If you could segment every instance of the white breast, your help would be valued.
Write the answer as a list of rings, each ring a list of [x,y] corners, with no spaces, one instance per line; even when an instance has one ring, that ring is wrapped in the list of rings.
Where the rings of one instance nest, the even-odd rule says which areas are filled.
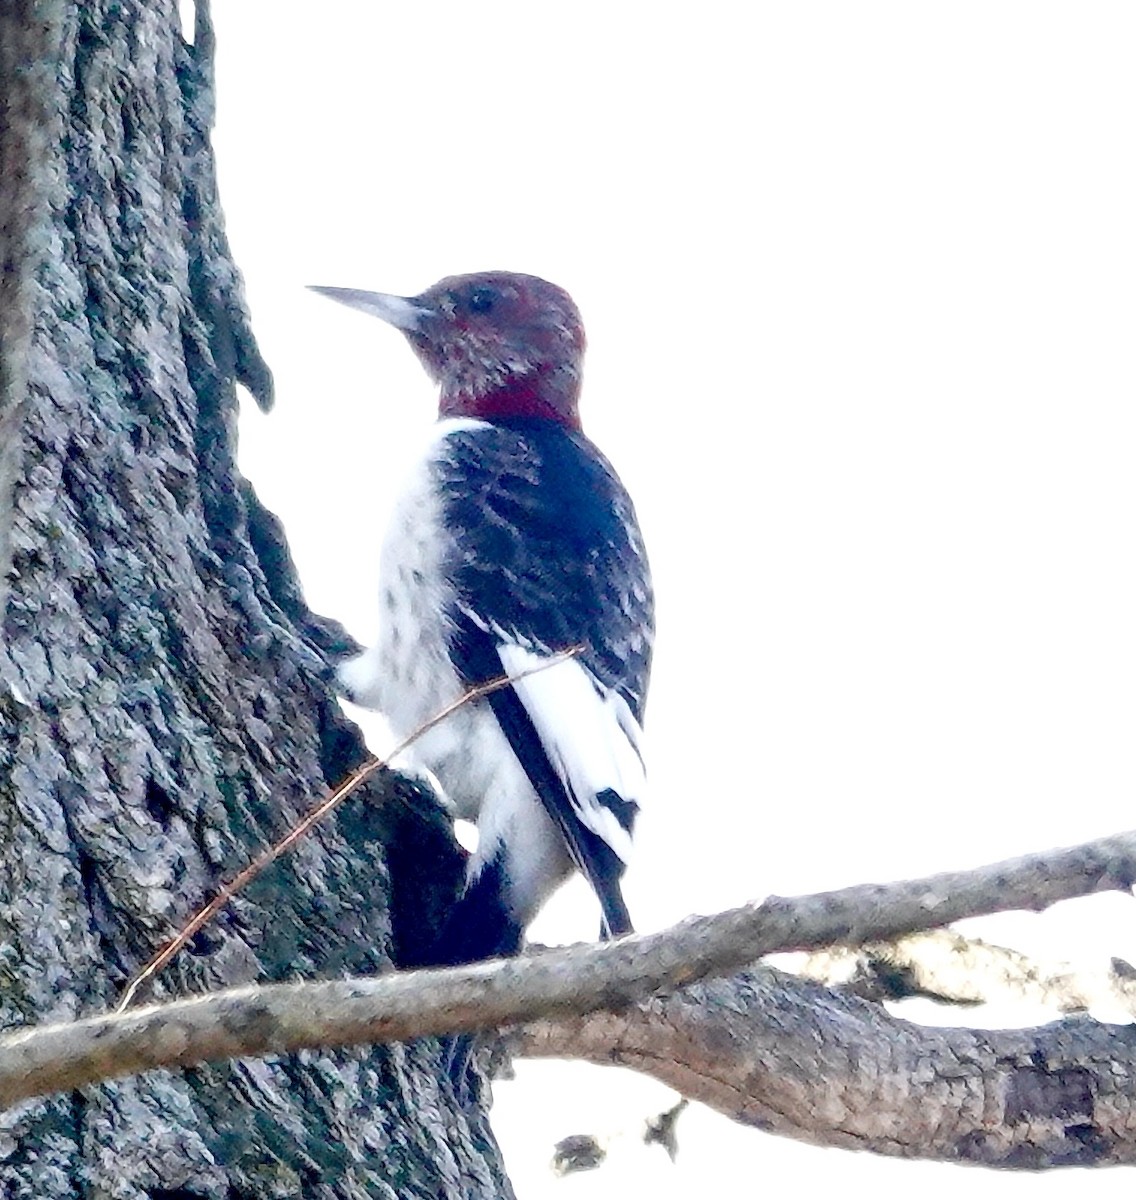
[[[379,634],[374,647],[338,668],[344,690],[355,703],[382,712],[398,740],[410,735],[463,693],[464,688],[450,662],[446,638],[446,614],[454,597],[444,569],[452,546],[444,526],[435,481],[436,466],[445,452],[445,439],[457,430],[481,427],[475,420],[440,421],[425,453],[412,469],[393,512],[381,553],[379,593]],[[503,735],[485,702],[467,705],[416,741],[405,757],[435,773],[460,817],[475,820],[482,796],[490,788]]]

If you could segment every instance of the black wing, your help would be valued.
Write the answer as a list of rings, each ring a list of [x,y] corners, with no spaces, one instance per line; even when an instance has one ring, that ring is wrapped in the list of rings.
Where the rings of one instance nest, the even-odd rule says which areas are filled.
[[[577,660],[595,685],[598,705],[606,694],[615,692],[637,723],[642,721],[653,641],[653,599],[647,562],[632,503],[609,464],[584,437],[553,426],[520,422],[479,427],[450,434],[439,470],[445,526],[454,539],[454,560],[447,573],[456,585],[450,657],[468,686],[507,674],[501,655],[502,644],[513,644],[543,656],[578,646]],[[620,856],[586,819],[593,805],[607,809],[628,833],[637,805],[613,788],[602,788],[592,795],[571,794],[562,767],[558,770],[522,698],[512,686],[490,694],[488,701],[544,806],[562,832],[573,859],[595,889],[611,934],[631,929],[618,884],[623,865]],[[563,758],[567,730],[559,737],[558,760]]]

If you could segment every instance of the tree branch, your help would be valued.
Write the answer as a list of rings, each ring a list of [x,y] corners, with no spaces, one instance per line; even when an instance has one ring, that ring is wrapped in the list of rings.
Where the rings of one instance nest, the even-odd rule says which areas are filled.
[[[791,968],[792,974],[875,1001],[921,997],[941,1003],[973,1006],[994,1003],[1033,1004],[1061,1013],[1108,1010],[1122,1020],[1136,1019],[1136,978],[1131,967],[1115,959],[1109,969],[1085,970],[1065,962],[1041,961],[1012,949],[965,937],[949,929],[912,935],[890,942],[872,942],[859,947],[836,947],[815,952]]]
[[[1033,1029],[993,1031],[921,1027],[891,1016],[882,1006],[765,967],[727,979],[699,984],[625,1011],[534,1023],[517,1032],[516,1051],[529,1056],[568,1057],[639,1070],[745,1124],[812,1143],[884,1154],[1025,1169],[1136,1162],[1136,1031],[1130,1026],[1109,1026],[1081,1016]]]
[[[654,992],[670,992],[712,975],[735,971],[768,953],[887,938],[971,916],[1014,908],[1039,909],[1064,898],[1128,886],[1136,867],[1136,834],[1126,833],[1073,848],[1025,857],[977,869],[884,885],[868,885],[793,899],[773,898],[711,917],[692,917],[665,932],[448,970],[413,972],[373,978],[236,989],[133,1012],[29,1030],[0,1039],[0,1104],[157,1067],[174,1067],[231,1057],[273,1054],[304,1047],[407,1040],[427,1035],[521,1024],[545,1018],[561,1019],[524,1035],[528,1052],[609,1059],[616,1054],[639,1056],[642,1068],[663,1078],[668,1068],[659,1053],[683,1067],[662,1032],[677,1027],[692,1041],[707,991],[693,991],[630,1008]],[[822,1059],[831,1040],[842,1046],[842,1007],[854,1002],[801,982],[815,1010],[810,1018]],[[681,1090],[751,1120],[732,1083],[724,1099],[712,1078],[700,1092],[688,1067]],[[703,1033],[724,1055],[736,1048],[735,1034],[716,1036],[714,1006],[709,1006]],[[718,987],[730,1022],[729,987],[741,988],[748,1002],[764,1003],[744,976]],[[649,1041],[633,1051],[629,1032],[655,1022],[661,1033],[654,1052]],[[959,1053],[937,1042],[949,1068],[959,1062]],[[600,1010],[625,1015],[582,1022],[578,1018]],[[915,1077],[925,1080],[931,1069],[925,1057]],[[778,1024],[776,1005],[767,1019]]]

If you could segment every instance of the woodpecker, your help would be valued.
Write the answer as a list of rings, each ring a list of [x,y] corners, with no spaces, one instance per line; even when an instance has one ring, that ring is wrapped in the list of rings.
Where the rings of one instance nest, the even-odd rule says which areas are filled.
[[[611,465],[582,432],[578,406],[585,339],[578,308],[564,290],[538,277],[501,271],[448,277],[413,298],[323,286],[314,291],[386,321],[403,333],[439,389],[439,419],[426,453],[412,470],[393,514],[380,556],[380,633],[375,646],[338,667],[339,687],[350,700],[383,713],[398,738],[409,735],[470,688],[508,675],[514,682],[464,706],[415,742],[409,755],[438,780],[457,816],[477,822],[478,844],[468,863],[465,889],[429,958],[435,964],[468,962],[518,952],[525,928],[551,893],[575,868],[585,876],[600,902],[602,938],[633,930],[620,885],[645,784],[640,738],[654,636],[653,595],[647,558],[632,503]]]

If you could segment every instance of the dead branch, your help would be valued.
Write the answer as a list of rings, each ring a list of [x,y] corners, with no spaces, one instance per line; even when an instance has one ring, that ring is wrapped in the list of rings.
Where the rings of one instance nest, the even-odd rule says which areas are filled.
[[[766,967],[732,977],[698,984],[670,996],[656,997],[622,1013],[597,1012],[580,1018],[538,1021],[518,1032],[517,1052],[531,1056],[570,1057],[639,1070],[743,1123],[810,1143],[886,1154],[1025,1169],[1136,1162],[1136,1029],[1079,1017],[1031,1029],[994,1031],[921,1027],[893,1017],[881,1006]]]
[[[711,917],[692,917],[665,932],[448,970],[412,972],[376,978],[245,988],[70,1024],[29,1029],[0,1039],[0,1105],[157,1067],[173,1067],[238,1056],[257,1056],[316,1046],[388,1041],[546,1020],[525,1036],[527,1052],[612,1060],[621,1056],[691,1095],[747,1120],[754,1119],[734,1081],[730,1059],[745,1042],[738,1030],[714,1034],[721,1020],[752,1022],[768,1004],[767,1024],[779,1025],[778,1004],[748,982],[753,976],[640,1004],[650,993],[674,991],[710,976],[736,970],[768,953],[894,937],[961,918],[1014,908],[1038,909],[1070,897],[1128,886],[1136,867],[1136,834],[1128,833],[1067,849],[1020,858],[978,869],[883,885],[868,885],[793,899],[773,898]],[[848,1085],[826,1075],[832,1053],[839,1058],[849,1011],[865,1024],[868,1010],[880,1021],[893,1021],[874,1006],[848,1008],[861,1003],[799,980],[790,986],[807,989],[814,1062],[824,1065],[812,1084],[824,1088]],[[680,1029],[693,1046],[698,1035],[707,1040],[721,1066],[703,1078],[683,1064],[667,1028]],[[928,1086],[937,1069],[931,1042],[924,1043],[912,1086]],[[958,1069],[960,1051],[936,1041],[947,1073]],[[1110,1060],[1136,1075],[1136,1062],[1110,1041]],[[659,1040],[632,1045],[628,1031],[653,1029]],[[743,1012],[730,1010],[730,988],[746,999]],[[795,1086],[808,1091],[807,1076],[798,1064]],[[846,1135],[835,1130],[829,1144],[845,1144]],[[620,1015],[585,1019],[600,1010]],[[946,1037],[943,1031],[926,1031],[929,1039]]]
[[[875,942],[856,947],[835,947],[811,953],[791,973],[874,1001],[927,998],[940,1003],[971,1006],[994,1003],[1028,1004],[1052,1009],[1057,1014],[1092,1010],[1114,1012],[1119,1020],[1136,1019],[1136,981],[1131,968],[1115,959],[1109,967],[1091,971],[1058,961],[1040,961],[1018,951],[964,936],[950,929],[911,935],[891,942]]]

